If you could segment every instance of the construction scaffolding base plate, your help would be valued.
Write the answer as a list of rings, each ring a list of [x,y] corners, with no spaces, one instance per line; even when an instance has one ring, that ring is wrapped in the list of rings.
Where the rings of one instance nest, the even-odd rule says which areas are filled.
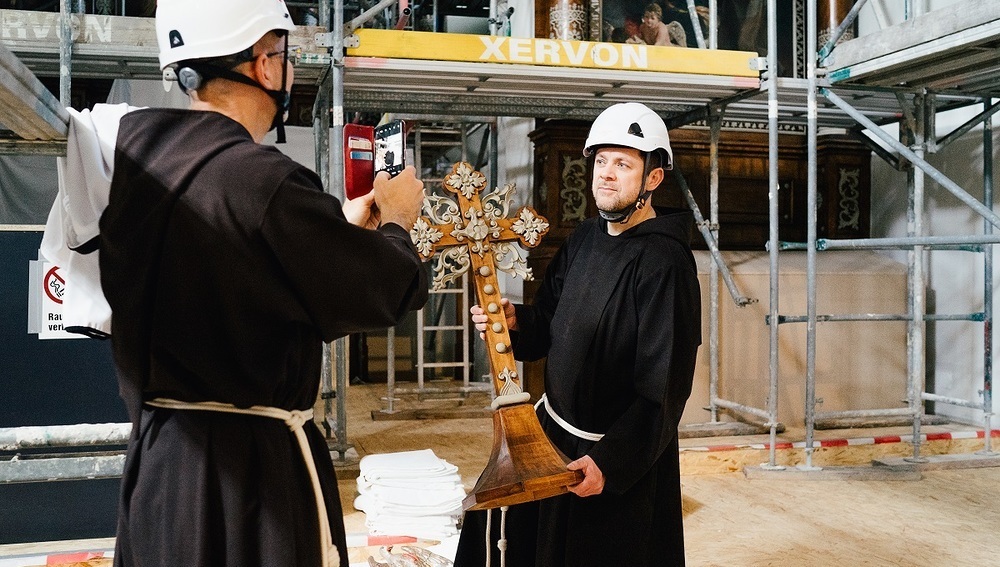
[[[918,471],[995,467],[1000,465],[1000,453],[982,454],[948,454],[923,457],[927,462],[912,462],[902,458],[887,458],[874,460],[873,465],[877,467],[898,470],[907,470]]]
[[[742,470],[746,478],[753,480],[759,479],[832,480],[901,480],[913,481],[920,480],[922,476],[919,470],[901,470],[885,467],[864,466],[854,467],[829,467],[809,469],[802,469],[795,467],[787,467],[782,470],[767,469],[760,466],[746,467]]]
[[[345,480],[356,479],[360,474],[360,457],[355,447],[353,445],[342,454],[340,451],[331,448],[330,454],[338,480]]]
[[[412,420],[439,419],[483,418],[492,416],[492,409],[486,406],[470,407],[426,408],[416,408],[397,410],[390,412],[382,410],[371,410],[372,421]]]

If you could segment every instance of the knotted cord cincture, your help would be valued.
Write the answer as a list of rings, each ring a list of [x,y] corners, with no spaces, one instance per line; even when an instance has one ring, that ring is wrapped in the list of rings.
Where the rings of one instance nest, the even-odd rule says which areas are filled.
[[[313,410],[286,410],[279,408],[264,406],[252,406],[248,408],[240,408],[231,404],[211,401],[199,402],[186,402],[164,398],[157,398],[146,402],[147,405],[168,409],[210,411],[267,417],[283,421],[295,435],[312,484],[319,522],[321,557],[323,567],[339,567],[339,554],[332,540],[332,534],[323,494],[315,464],[303,426],[313,418]]]
[[[497,547],[500,552],[500,567],[506,567],[506,552],[507,548],[506,529],[506,516],[509,506],[500,507],[501,514],[500,537],[497,543]],[[485,567],[491,567],[491,523],[493,510],[486,510],[486,527],[485,531],[486,535],[486,562]]]

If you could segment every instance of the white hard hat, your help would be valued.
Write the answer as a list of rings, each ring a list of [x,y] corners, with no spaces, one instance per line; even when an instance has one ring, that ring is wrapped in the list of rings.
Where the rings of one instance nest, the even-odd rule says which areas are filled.
[[[221,57],[236,54],[252,46],[269,31],[276,30],[292,31],[295,27],[283,0],[158,0],[155,19],[161,69],[180,61]]]
[[[664,122],[656,113],[642,103],[629,102],[615,104],[605,109],[593,122],[583,150],[584,156],[590,156],[597,146],[614,146],[634,148],[640,151],[650,153],[658,150],[663,153],[663,169],[670,169],[672,162],[672,151],[670,147],[668,132]]]

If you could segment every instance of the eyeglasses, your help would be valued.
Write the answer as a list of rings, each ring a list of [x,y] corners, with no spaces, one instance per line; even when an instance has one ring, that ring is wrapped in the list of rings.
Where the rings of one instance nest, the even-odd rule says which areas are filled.
[[[302,46],[287,46],[288,60],[294,67],[302,58]],[[268,58],[284,54],[286,50],[282,49],[282,50],[272,52],[268,52],[264,54]]]

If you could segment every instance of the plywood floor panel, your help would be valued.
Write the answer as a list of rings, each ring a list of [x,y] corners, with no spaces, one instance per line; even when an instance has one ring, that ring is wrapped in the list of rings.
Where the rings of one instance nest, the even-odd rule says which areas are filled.
[[[920,481],[830,480],[746,479],[742,467],[759,465],[769,458],[766,450],[745,448],[705,449],[768,443],[767,435],[681,440],[682,483],[688,567],[837,567],[841,566],[904,567],[948,567],[1000,565],[1000,468],[936,471],[925,471]],[[380,407],[385,385],[363,385],[349,388],[349,407],[368,404],[349,417],[357,416],[348,433],[363,457],[364,453],[432,448],[438,456],[458,466],[467,490],[471,488],[485,465],[491,447],[492,423],[489,418],[372,422],[369,411]],[[912,444],[899,442],[815,448],[812,464],[826,467],[867,465],[873,458],[912,455]],[[816,431],[816,440],[904,436],[912,432],[908,426],[890,428]],[[957,439],[925,442],[923,454],[971,453],[983,448],[983,439]],[[348,533],[364,531],[364,515],[351,507],[355,487],[353,479],[340,482]],[[793,466],[806,462],[803,448],[778,449],[778,464]],[[803,429],[791,427],[779,436],[778,443],[803,442]],[[961,425],[947,424],[922,428],[924,433],[960,432],[972,429]]]

